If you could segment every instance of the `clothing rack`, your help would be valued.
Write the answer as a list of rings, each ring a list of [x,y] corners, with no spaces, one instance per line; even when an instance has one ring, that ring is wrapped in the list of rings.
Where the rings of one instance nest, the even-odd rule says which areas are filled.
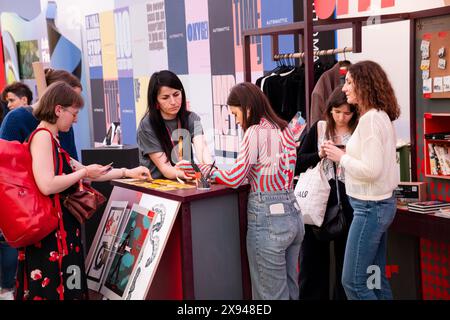
[[[303,0],[303,21],[294,22],[290,24],[246,30],[242,31],[243,56],[244,70],[244,81],[251,82],[251,70],[250,41],[252,36],[270,36],[272,41],[272,57],[279,54],[279,48],[278,44],[280,35],[293,35],[299,37],[302,50],[304,50],[305,80],[305,89],[306,119],[309,119],[309,108],[311,99],[311,95],[314,87],[314,74],[313,76],[314,65],[313,32],[332,31],[352,28],[352,53],[358,53],[362,52],[362,27],[371,24],[372,17],[367,16],[337,19],[331,18],[313,21],[313,1],[309,0]],[[415,58],[415,50],[416,22],[418,19],[442,16],[450,14],[450,6],[418,11],[393,14],[389,14],[377,16],[377,23],[382,24],[403,21],[410,21],[410,56],[413,62]],[[416,70],[414,64],[410,65],[410,113],[411,159],[411,168],[417,167],[416,143]],[[417,181],[417,174],[416,170],[412,170],[412,177],[413,181]],[[311,125],[307,122],[308,127]]]
[[[313,55],[316,56],[323,56],[339,54],[340,53],[353,52],[353,49],[350,47],[345,47],[343,48],[333,49],[323,50],[319,50],[313,51]],[[277,61],[281,59],[303,59],[307,53],[303,52],[298,52],[298,53],[276,54],[273,56],[273,60]]]

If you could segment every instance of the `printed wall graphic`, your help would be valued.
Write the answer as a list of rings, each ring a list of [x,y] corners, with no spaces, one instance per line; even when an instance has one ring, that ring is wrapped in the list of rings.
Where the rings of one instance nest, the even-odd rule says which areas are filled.
[[[165,4],[163,0],[155,0],[149,1],[146,5],[147,19],[148,43],[148,49],[152,56],[146,59],[150,59],[151,73],[168,68],[167,45],[166,23]]]
[[[232,0],[217,1],[209,0],[208,3],[209,14],[210,42],[211,68],[211,75],[226,75],[235,73],[235,58],[233,30]]]
[[[17,47],[13,38],[11,34],[7,31],[2,31],[3,53],[4,53],[5,75],[7,84],[10,84],[20,79],[19,72],[19,67],[17,51]]]
[[[186,37],[186,26],[185,7],[185,0],[165,0],[166,23],[167,37],[168,65],[169,69],[178,75],[183,74],[188,74],[187,40]]]
[[[136,143],[136,118],[134,102],[133,74],[132,43],[130,16],[128,7],[114,10],[115,29],[116,41],[116,54],[119,82],[119,98],[120,114],[119,119],[121,124],[122,140],[119,144],[130,144],[132,145]]]
[[[104,80],[104,89],[105,111],[106,125],[108,130],[112,122],[120,121],[119,94],[118,84],[118,80]]]
[[[141,300],[145,299],[147,295],[157,268],[177,215],[180,206],[180,202],[166,199],[146,194],[143,194],[139,205],[146,208],[154,213],[153,223],[140,257],[131,277],[130,285],[124,298],[127,300]]]
[[[209,42],[210,36],[208,10],[208,0],[186,0],[186,29],[189,70],[189,74],[211,74],[210,51],[210,44]]]
[[[19,60],[19,73],[20,79],[33,79],[34,75],[32,66],[32,62],[39,61],[39,57],[38,55],[39,51],[38,46],[38,40],[29,40],[27,41],[22,41],[17,43],[17,49]]]
[[[290,1],[283,1],[261,0],[261,21],[262,27],[270,27],[279,25],[288,24],[293,22],[293,3]],[[262,37],[263,57],[263,68],[266,73],[272,70],[276,67],[276,62],[272,60],[271,41],[270,37]],[[279,36],[279,53],[290,53],[294,52],[294,36]]]
[[[75,75],[78,79],[82,79],[81,51],[78,47],[61,34],[55,24],[55,20],[57,11],[57,7],[55,2],[49,1],[47,5],[46,16],[48,40],[46,45],[50,55],[50,61],[52,68],[66,70]]]
[[[88,254],[93,257],[86,269],[88,280],[88,287],[93,290],[98,291],[101,287],[110,256],[115,249],[114,244],[118,243],[120,239],[118,238],[121,225],[125,216],[125,212],[127,208],[128,201],[112,201],[109,207],[107,207],[101,223],[97,231],[94,242],[91,248],[92,253]]]
[[[99,14],[93,14],[85,17],[86,38],[87,44],[87,52],[90,77],[91,95],[92,115],[94,142],[98,143],[102,142],[106,134],[105,108],[103,76],[102,57],[102,49],[100,29],[100,18]]]
[[[3,47],[3,52],[5,60],[5,71],[6,81],[8,84],[16,81],[22,81],[29,86],[33,93],[33,97],[37,97],[37,89],[36,82],[33,75],[32,68],[28,68],[34,60],[43,62],[42,57],[42,51],[48,49],[48,41],[45,18],[45,9],[37,17],[30,21],[26,20],[14,13],[2,12],[0,15],[0,21],[2,33]]]
[[[186,91],[187,100],[189,101],[190,110],[198,114],[201,119],[201,123],[204,131],[204,135],[211,153],[212,155],[214,148],[214,122],[213,109],[211,74],[191,74],[186,76],[180,76]]]
[[[112,261],[106,276],[104,284],[100,292],[107,298],[115,300],[124,298],[127,286],[131,278],[130,277],[144,247],[147,237],[151,231],[152,222],[154,217],[154,212],[135,204],[133,206],[125,228],[123,232],[120,236],[120,241],[116,250],[112,255]]]
[[[118,76],[116,55],[115,34],[115,29],[113,11],[107,11],[99,14],[100,29],[101,45],[101,49],[103,72],[103,78],[106,80],[116,80]]]
[[[243,72],[243,60],[242,31],[250,29],[262,28],[261,19],[261,0],[233,0],[233,14],[234,36],[235,60],[236,73]],[[262,51],[262,36],[251,37],[250,54],[252,58],[251,61],[251,68],[252,72],[261,71],[263,70]]]
[[[235,79],[233,75],[213,75],[212,80],[214,120],[214,133],[215,155],[216,157],[229,158],[233,159],[237,158],[237,154],[239,145],[239,136],[240,130],[237,125],[235,117],[230,113],[226,100],[230,90],[235,84]]]
[[[143,76],[134,79],[135,104],[136,110],[136,127],[138,127],[140,122],[144,115],[147,109],[147,93],[150,76]]]
[[[132,56],[134,72],[134,77],[136,78],[144,76],[150,76],[152,72],[151,63],[153,53],[150,52],[148,44],[149,40],[148,39],[149,34],[147,31],[148,27],[147,16],[147,8],[145,3],[140,3],[129,6],[130,16],[134,18],[130,20],[130,24],[132,40]]]

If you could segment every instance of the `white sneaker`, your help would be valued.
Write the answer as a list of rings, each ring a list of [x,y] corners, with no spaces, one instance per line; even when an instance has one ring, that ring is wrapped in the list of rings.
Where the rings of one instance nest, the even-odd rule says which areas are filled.
[[[4,292],[0,294],[0,300],[14,300],[14,290],[11,289],[11,290],[4,291]]]

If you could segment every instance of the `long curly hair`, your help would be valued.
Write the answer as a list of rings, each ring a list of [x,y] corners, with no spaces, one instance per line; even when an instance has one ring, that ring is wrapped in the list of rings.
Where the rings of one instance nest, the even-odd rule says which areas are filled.
[[[349,67],[348,71],[353,79],[355,93],[358,100],[358,105],[361,114],[373,108],[386,112],[392,122],[400,117],[400,110],[397,99],[391,84],[385,72],[378,63],[368,60],[353,64]]]

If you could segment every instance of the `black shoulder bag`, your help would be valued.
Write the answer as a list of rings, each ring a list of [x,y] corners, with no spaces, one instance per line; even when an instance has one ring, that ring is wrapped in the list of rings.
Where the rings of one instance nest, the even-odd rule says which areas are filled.
[[[331,241],[339,237],[346,231],[347,227],[347,223],[343,208],[342,203],[340,196],[336,165],[333,163],[335,178],[337,197],[337,204],[332,205],[327,207],[322,225],[320,227],[312,226],[313,233],[318,240],[325,241]]]

